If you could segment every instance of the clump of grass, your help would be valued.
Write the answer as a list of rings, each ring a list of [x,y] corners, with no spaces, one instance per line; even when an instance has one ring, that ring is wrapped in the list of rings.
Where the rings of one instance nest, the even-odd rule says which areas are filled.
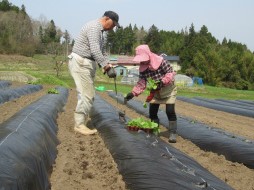
[[[37,85],[40,84],[38,80],[34,80],[32,81],[28,81],[27,84]]]

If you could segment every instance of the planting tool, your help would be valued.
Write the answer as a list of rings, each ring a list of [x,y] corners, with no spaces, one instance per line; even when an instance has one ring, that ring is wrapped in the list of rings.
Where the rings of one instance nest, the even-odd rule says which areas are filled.
[[[118,94],[117,89],[116,78],[114,78],[114,83],[116,95],[117,107],[119,118],[119,120],[125,123],[126,123],[125,112],[125,110],[121,111],[120,110],[118,104]]]

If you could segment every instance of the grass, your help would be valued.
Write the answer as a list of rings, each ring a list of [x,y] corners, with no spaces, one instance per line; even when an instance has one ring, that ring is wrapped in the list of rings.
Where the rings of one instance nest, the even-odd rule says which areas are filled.
[[[58,85],[63,86],[69,88],[67,87],[71,87],[69,86],[73,84],[71,83],[72,84],[68,84],[67,80],[64,78],[63,77],[59,77],[59,78],[53,75],[45,74],[40,73],[36,72],[35,72],[30,71],[26,73],[29,74],[37,78],[37,80],[33,83],[36,84],[45,84]]]
[[[126,94],[132,90],[133,86],[121,84],[120,82],[117,82],[116,86],[117,88],[117,90],[119,93]],[[111,83],[107,83],[100,81],[96,81],[95,84],[96,87],[100,86],[104,86],[105,88],[105,90],[111,90],[115,91],[115,87],[113,79],[112,78],[112,82]]]
[[[56,72],[54,69],[55,65],[52,56],[40,55],[36,55],[32,58],[18,55],[0,55],[0,71],[22,71],[37,78],[36,83],[41,84],[45,84],[58,85],[63,86],[69,88],[74,88],[75,84],[72,78],[69,73],[67,64],[64,64],[61,69],[60,76],[56,78]],[[237,90],[233,89],[207,86],[208,85],[198,86],[196,85],[192,87],[178,87],[178,96],[195,97],[201,97],[213,99],[218,98],[235,100],[234,99],[250,100],[254,101],[254,91]],[[101,69],[97,68],[95,86],[104,86],[106,90],[115,90],[114,80],[109,78],[103,74]],[[132,90],[133,86],[121,84],[121,77],[117,77],[117,90],[119,93],[126,94]]]
[[[212,99],[220,98],[225,99],[235,100],[237,99],[254,100],[254,91],[250,91],[238,90],[226,88],[218,87],[214,87],[205,85],[203,86],[196,86],[184,88],[178,88],[178,96],[195,97],[202,97]]]
[[[250,100],[254,101],[254,91],[248,91],[231,89],[225,88],[213,87],[205,85],[201,86],[185,87],[178,87],[178,96],[193,97],[200,97],[212,99],[219,99],[217,98],[223,99],[234,100],[239,99],[246,100]],[[126,94],[132,90],[133,86],[119,84],[118,82],[117,87],[118,92],[123,92],[121,93]],[[96,82],[96,86],[105,86],[106,90],[114,90],[114,84],[110,83],[98,82]]]

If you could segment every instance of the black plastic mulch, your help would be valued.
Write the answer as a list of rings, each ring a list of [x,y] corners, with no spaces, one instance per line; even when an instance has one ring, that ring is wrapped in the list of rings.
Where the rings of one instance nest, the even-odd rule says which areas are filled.
[[[92,121],[95,126],[104,140],[118,166],[119,171],[127,185],[127,187],[133,190],[147,189],[151,190],[166,189],[189,190],[212,189],[214,190],[233,189],[225,183],[209,172],[191,158],[176,149],[153,135],[148,135],[142,131],[136,132],[130,132],[125,128],[125,124],[120,121],[115,109],[110,105],[98,96],[96,96],[91,115]]]
[[[56,157],[57,153],[56,147],[58,143],[57,134],[57,125],[56,121],[58,113],[62,110],[67,100],[68,94],[68,90],[64,88],[60,87],[56,89],[61,93],[57,94],[49,94],[45,95],[35,102],[24,108],[0,125],[0,189],[6,189],[18,190],[22,189],[27,190],[27,189],[36,190],[46,190],[50,189],[49,177],[48,175]]]
[[[178,129],[177,133],[182,137],[189,140],[198,146],[202,149],[206,151],[211,151],[216,153],[220,155],[224,155],[226,159],[235,162],[242,163],[249,168],[254,169],[254,145],[253,141],[247,139],[239,136],[236,134],[231,134],[224,131],[220,129],[212,127],[196,121],[194,121],[188,118],[184,117],[178,115],[177,121],[178,125]],[[148,114],[149,109],[143,107],[141,102],[135,100],[131,100],[127,102],[127,106],[133,109],[144,116],[149,117],[149,112]],[[160,122],[164,127],[168,127],[168,119],[165,112],[161,110],[158,113],[158,115]],[[123,96],[116,96],[114,92],[110,92],[109,95],[113,98],[118,98],[118,102],[123,104],[124,100]]]
[[[6,81],[0,80],[0,90],[2,90],[8,88],[12,83],[10,81]]]
[[[251,101],[250,101],[248,105],[242,106],[244,105],[240,105],[235,102],[232,101],[231,103],[225,101],[219,100],[221,101],[202,98],[195,97],[197,98],[192,98],[182,97],[178,96],[177,99],[186,102],[191,103],[195,105],[202,106],[208,108],[226,112],[238,115],[254,118],[254,107]]]
[[[41,85],[25,85],[20,87],[10,89],[0,90],[0,104],[1,104],[20,97],[24,95],[39,91],[40,90],[44,87]]]

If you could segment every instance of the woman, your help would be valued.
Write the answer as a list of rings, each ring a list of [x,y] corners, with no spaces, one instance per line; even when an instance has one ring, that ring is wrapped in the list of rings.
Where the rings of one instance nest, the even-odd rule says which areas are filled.
[[[166,104],[166,112],[169,122],[168,131],[169,129],[169,143],[176,143],[177,129],[177,119],[175,111],[175,103],[177,91],[177,87],[174,84],[174,79],[175,73],[170,65],[161,57],[150,51],[149,45],[141,45],[136,48],[136,54],[133,61],[140,63],[139,72],[139,80],[130,93],[125,97],[127,101],[131,99],[135,96],[140,95],[146,88],[148,80],[153,79],[158,84],[156,89],[151,91],[150,95],[147,97],[146,101],[150,102],[149,109],[149,116],[152,121],[159,124],[158,112],[160,104]]]

